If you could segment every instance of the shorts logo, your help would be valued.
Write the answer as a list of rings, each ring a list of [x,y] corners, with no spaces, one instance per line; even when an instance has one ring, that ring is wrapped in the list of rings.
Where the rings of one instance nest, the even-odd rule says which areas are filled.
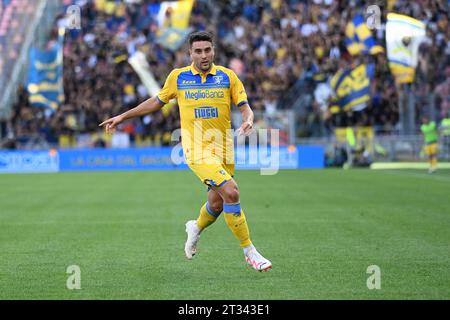
[[[194,110],[194,114],[196,119],[200,118],[201,119],[205,119],[218,118],[218,107],[204,106],[203,107],[195,108]]]
[[[213,76],[214,83],[216,84],[220,84],[223,79],[223,76]]]

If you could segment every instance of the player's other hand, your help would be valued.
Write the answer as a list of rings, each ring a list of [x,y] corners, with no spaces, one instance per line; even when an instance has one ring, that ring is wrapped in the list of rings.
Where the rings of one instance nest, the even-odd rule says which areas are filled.
[[[241,135],[249,136],[253,131],[253,122],[249,121],[245,122],[244,122],[238,130],[238,134]]]
[[[123,120],[122,116],[118,115],[118,116],[113,117],[106,120],[100,124],[99,125],[100,127],[105,126],[105,129],[106,133],[113,133],[115,130],[116,126],[122,122],[123,122]]]

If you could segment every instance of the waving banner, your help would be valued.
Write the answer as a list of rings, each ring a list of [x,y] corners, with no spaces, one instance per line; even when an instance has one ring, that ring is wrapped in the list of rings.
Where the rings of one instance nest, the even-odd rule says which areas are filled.
[[[342,111],[359,111],[365,108],[370,100],[370,82],[374,75],[374,65],[372,64],[367,65],[362,64],[352,69],[340,69],[333,77],[330,84],[332,89],[334,92],[334,100],[335,104],[329,109],[334,113]]]
[[[63,80],[63,52],[64,30],[63,28],[59,30],[59,35],[58,40],[50,50],[39,50],[34,47],[30,49],[30,61],[29,65],[27,87],[29,95],[29,101],[31,106],[44,107],[56,110],[60,104],[64,101]]]
[[[386,33],[386,41],[387,53],[390,69],[395,78],[397,84],[410,83],[414,81],[415,71],[418,61],[418,49],[426,34],[425,24],[408,16],[392,13],[387,14]]]

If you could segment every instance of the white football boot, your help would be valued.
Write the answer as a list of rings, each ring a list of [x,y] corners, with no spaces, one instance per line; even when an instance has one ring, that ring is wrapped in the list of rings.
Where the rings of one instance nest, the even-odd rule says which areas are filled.
[[[271,268],[272,268],[272,263],[267,259],[262,256],[256,249],[257,248],[251,247],[245,254],[246,262],[255,269],[255,270],[260,272],[265,271]]]
[[[197,251],[197,244],[199,240],[200,236],[200,229],[198,228],[196,220],[190,220],[185,224],[186,228],[187,238],[185,245],[185,252],[187,259],[191,260],[196,253]]]

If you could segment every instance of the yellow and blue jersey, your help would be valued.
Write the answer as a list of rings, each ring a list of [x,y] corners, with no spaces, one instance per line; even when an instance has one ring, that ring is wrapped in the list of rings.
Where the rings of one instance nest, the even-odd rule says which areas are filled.
[[[205,75],[197,71],[193,65],[175,69],[169,74],[163,87],[157,97],[164,104],[168,103],[170,99],[176,98],[179,106],[183,150],[188,164],[209,162],[213,158],[215,163],[222,161],[221,163],[234,161],[233,140],[231,132],[231,107],[232,103],[238,107],[247,105],[247,96],[243,84],[232,70],[221,66],[212,65],[210,72]]]

